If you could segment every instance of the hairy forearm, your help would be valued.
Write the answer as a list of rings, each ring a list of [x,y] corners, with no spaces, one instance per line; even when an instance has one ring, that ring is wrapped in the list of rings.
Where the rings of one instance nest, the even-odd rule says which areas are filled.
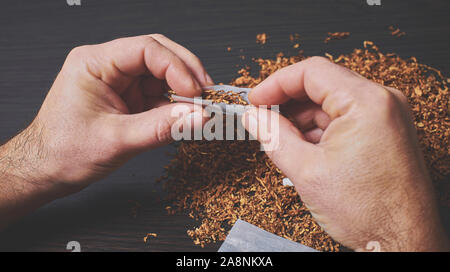
[[[46,175],[44,170],[47,158],[47,152],[44,147],[42,131],[37,123],[33,122],[29,127],[0,147],[0,230],[16,219],[53,199],[49,184],[52,182],[50,177]]]

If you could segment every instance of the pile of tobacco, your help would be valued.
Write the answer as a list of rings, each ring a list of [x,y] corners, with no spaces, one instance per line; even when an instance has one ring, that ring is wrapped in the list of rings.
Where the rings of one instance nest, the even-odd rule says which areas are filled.
[[[322,251],[340,251],[341,245],[330,238],[313,219],[294,188],[282,185],[283,174],[260,149],[257,141],[239,141],[183,141],[179,143],[176,155],[167,168],[167,174],[164,178],[170,204],[166,208],[170,214],[185,213],[199,221],[198,227],[187,231],[194,243],[203,246],[209,242],[223,241],[235,221],[239,218],[277,235],[295,241]],[[352,53],[335,57],[327,54],[331,61],[347,67],[376,82],[399,89],[407,96],[415,117],[415,123],[426,161],[439,195],[441,204],[450,208],[450,183],[445,181],[450,172],[449,139],[449,100],[448,87],[449,79],[443,76],[440,71],[423,64],[419,64],[415,58],[403,59],[394,54],[383,54],[372,42],[364,42],[364,49],[355,49]],[[258,77],[251,76],[249,69],[240,69],[238,77],[230,84],[241,87],[253,87],[279,69],[305,59],[301,52],[298,56],[287,57],[280,53],[273,59],[254,59],[260,68]],[[234,94],[209,91],[204,96],[219,101],[227,100],[233,103],[244,103]]]

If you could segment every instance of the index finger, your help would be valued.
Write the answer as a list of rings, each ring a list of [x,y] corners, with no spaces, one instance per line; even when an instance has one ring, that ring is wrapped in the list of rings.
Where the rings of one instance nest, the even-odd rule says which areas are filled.
[[[249,95],[250,102],[255,105],[273,105],[282,104],[291,99],[301,100],[307,97],[315,103],[322,106],[322,109],[333,118],[344,113],[349,107],[350,103],[368,101],[365,98],[367,89],[379,89],[379,86],[346,68],[331,62],[327,59],[322,57],[313,57],[284,68],[276,72],[254,88]]]
[[[200,83],[204,86],[215,85],[212,79],[205,69],[200,59],[196,55],[186,48],[161,34],[151,34],[150,36],[155,39],[182,59],[186,65],[195,76],[199,83]]]
[[[201,95],[202,90],[199,83],[185,63],[178,56],[155,39],[147,35],[134,37],[123,38],[102,44],[93,46],[91,57],[88,61],[90,72],[106,83],[118,93],[121,94],[136,77],[150,74],[161,80],[165,79],[170,87],[177,93],[183,96],[192,97]]]

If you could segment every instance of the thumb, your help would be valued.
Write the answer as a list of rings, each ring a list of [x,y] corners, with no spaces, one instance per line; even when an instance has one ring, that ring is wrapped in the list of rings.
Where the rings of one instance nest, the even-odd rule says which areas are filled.
[[[173,103],[164,105],[139,114],[129,115],[123,115],[120,121],[122,139],[122,143],[125,144],[127,149],[136,150],[150,149],[165,145],[177,139],[175,133],[178,135],[186,131],[190,134],[193,129],[201,129],[204,119],[201,106],[184,103]]]
[[[251,135],[259,141],[267,154],[277,167],[281,169],[285,175],[291,179],[295,183],[299,174],[301,177],[301,172],[308,168],[317,156],[318,147],[306,141],[301,132],[286,118],[280,114],[274,111],[261,108],[253,108],[246,112],[243,116],[241,121],[246,129]]]

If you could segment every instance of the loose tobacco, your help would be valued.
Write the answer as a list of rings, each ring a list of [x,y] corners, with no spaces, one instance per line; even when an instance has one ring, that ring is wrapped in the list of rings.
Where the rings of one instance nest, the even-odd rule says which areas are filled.
[[[324,43],[327,43],[331,41],[332,40],[339,40],[344,39],[350,36],[350,32],[328,32],[328,37],[325,38]]]
[[[257,34],[256,37],[256,42],[260,44],[265,44],[267,40],[267,34],[265,33],[259,33],[261,34]]]
[[[180,211],[199,221],[199,226],[186,231],[196,244],[202,246],[211,242],[223,241],[235,221],[239,218],[277,235],[323,251],[339,251],[342,247],[322,230],[312,217],[293,187],[282,186],[283,174],[259,148],[258,142],[249,140],[241,141],[180,141],[175,157],[167,167],[167,174],[164,178],[170,204],[166,208],[170,215]],[[327,53],[330,60],[355,71],[369,79],[384,85],[399,89],[406,95],[414,113],[416,127],[423,152],[435,185],[440,193],[440,204],[450,207],[450,183],[444,179],[450,174],[449,137],[449,99],[448,88],[449,78],[444,77],[440,71],[426,65],[419,64],[414,57],[405,60],[392,53],[384,54],[371,42],[366,41],[363,49],[355,49],[352,53],[335,58]],[[230,83],[239,87],[253,87],[279,69],[306,59],[300,51],[299,55],[287,57],[280,53],[273,59],[265,59],[259,58],[254,60],[259,66],[259,74],[255,77],[251,76],[249,69],[242,69],[237,72],[241,75]],[[203,96],[208,99],[242,104],[236,94],[220,92],[209,90]]]
[[[391,26],[388,27],[389,31],[390,31],[392,36],[401,37],[405,35],[406,35],[406,33],[402,31],[398,28],[395,27],[391,25]]]

